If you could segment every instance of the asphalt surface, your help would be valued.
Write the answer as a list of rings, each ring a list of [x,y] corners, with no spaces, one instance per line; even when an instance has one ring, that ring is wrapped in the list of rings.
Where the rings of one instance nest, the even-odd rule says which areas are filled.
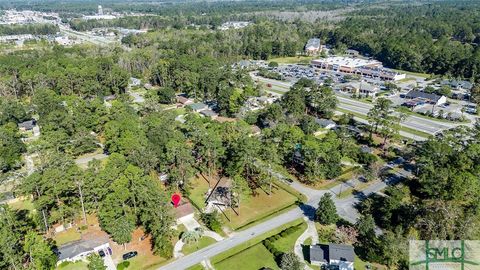
[[[401,124],[402,126],[429,134],[434,135],[441,131],[455,127],[462,124],[455,123],[441,122],[411,115],[409,115]],[[367,116],[368,112],[373,106],[372,104],[344,97],[337,94],[338,102],[339,100],[338,108]],[[289,82],[279,81],[256,76],[252,73],[249,73],[255,81],[260,81],[271,85],[271,91],[280,95],[289,91],[289,89],[293,84]],[[424,140],[425,138],[408,132],[402,131],[400,135],[414,139]]]
[[[408,176],[411,174],[401,169],[395,175],[385,181],[378,181],[373,183],[363,190],[353,196],[350,196],[344,199],[337,199],[335,194],[339,194],[342,186],[338,185],[329,190],[315,190],[296,182],[291,183],[292,187],[306,195],[308,198],[308,202],[294,209],[279,215],[259,224],[242,231],[237,232],[232,236],[193,253],[178,259],[167,265],[157,268],[160,270],[173,270],[186,269],[201,262],[254,238],[257,236],[272,230],[282,225],[300,218],[306,217],[313,219],[316,208],[321,197],[326,193],[331,193],[337,208],[337,213],[344,219],[353,223],[357,220],[359,214],[355,207],[356,204],[369,195],[376,193],[391,185],[398,183],[404,176]],[[377,228],[376,233],[381,233]]]

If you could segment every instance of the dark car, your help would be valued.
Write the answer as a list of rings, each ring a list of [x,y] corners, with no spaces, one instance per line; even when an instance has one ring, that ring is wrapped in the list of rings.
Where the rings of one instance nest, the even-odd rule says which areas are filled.
[[[123,260],[127,260],[134,257],[138,255],[138,252],[136,251],[133,251],[123,254]]]
[[[100,257],[105,257],[106,254],[105,253],[103,250],[100,250],[98,253]]]

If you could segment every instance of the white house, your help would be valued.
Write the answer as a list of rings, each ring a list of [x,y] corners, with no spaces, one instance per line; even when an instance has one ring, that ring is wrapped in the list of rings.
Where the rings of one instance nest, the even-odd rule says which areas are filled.
[[[83,240],[75,241],[59,247],[57,252],[58,256],[58,260],[57,264],[61,264],[63,262],[68,261],[72,262],[86,259],[89,255],[95,252],[99,253],[98,252],[102,250],[105,254],[109,254],[109,249],[110,247],[108,238],[95,238],[97,239]]]

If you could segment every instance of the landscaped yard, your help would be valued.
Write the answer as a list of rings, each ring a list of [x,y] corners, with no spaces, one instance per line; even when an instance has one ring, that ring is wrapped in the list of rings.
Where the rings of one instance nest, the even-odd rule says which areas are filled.
[[[263,267],[268,267],[272,269],[279,269],[274,259],[272,254],[267,250],[263,244],[259,243],[228,258],[218,263],[214,264],[215,269],[220,270],[245,270],[260,269]]]
[[[186,244],[183,246],[182,253],[186,255],[192,253],[210,245],[216,242],[215,239],[208,237],[205,236],[201,238],[200,239],[197,243]]]

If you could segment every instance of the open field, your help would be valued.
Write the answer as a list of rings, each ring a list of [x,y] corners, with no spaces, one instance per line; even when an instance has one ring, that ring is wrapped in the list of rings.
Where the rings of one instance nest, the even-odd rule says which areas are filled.
[[[241,198],[240,206],[239,209],[235,209],[240,215],[236,215],[231,209],[226,210],[223,216],[225,224],[235,230],[240,228],[259,219],[261,219],[276,213],[277,211],[285,209],[295,204],[297,198],[275,185],[270,196],[262,190],[258,190],[259,194],[255,197],[247,197]]]
[[[295,56],[291,57],[285,57],[273,58],[268,61],[271,62],[276,62],[280,64],[293,64],[306,62],[308,63],[312,60],[316,58],[317,57],[307,56]]]
[[[226,210],[221,216],[225,225],[235,230],[251,224],[287,208],[294,205],[297,200],[301,200],[304,198],[296,194],[291,190],[284,190],[282,183],[272,185],[272,194],[269,195],[261,189],[257,190],[258,195],[254,197],[248,196],[242,196],[239,209],[234,209],[240,214],[238,215],[230,209]],[[207,181],[201,177],[195,177],[191,182],[192,187],[189,197],[193,204],[202,209],[205,205],[205,195],[209,189]]]

